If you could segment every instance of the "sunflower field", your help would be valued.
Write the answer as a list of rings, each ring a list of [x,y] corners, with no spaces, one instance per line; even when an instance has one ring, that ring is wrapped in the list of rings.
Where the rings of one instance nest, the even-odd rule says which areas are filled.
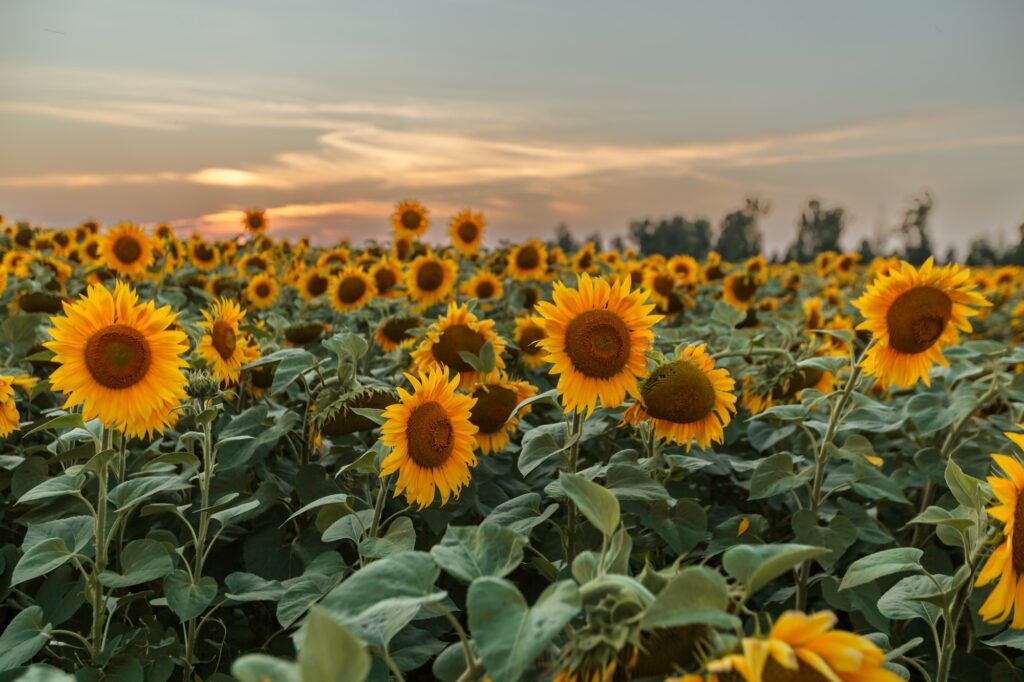
[[[0,235],[0,681],[121,681],[358,682],[387,680],[613,682],[871,682],[1023,679],[1024,657],[1024,333],[1021,270],[905,262],[828,252],[808,264],[650,256],[584,246],[571,254],[538,239],[484,248],[485,216],[464,210],[439,227],[419,202],[402,201],[391,216],[394,240],[327,247],[276,239],[265,211],[246,211],[236,237],[219,242],[130,224],[53,229],[7,224]]]

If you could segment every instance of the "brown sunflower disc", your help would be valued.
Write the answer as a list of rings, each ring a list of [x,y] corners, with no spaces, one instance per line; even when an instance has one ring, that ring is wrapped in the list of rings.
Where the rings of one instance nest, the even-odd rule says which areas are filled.
[[[113,245],[113,251],[116,257],[123,263],[130,264],[138,260],[142,255],[142,246],[136,238],[126,235],[118,238]]]
[[[460,357],[460,352],[469,352],[477,356],[485,341],[483,335],[467,326],[462,324],[449,327],[443,331],[437,342],[433,345],[432,354],[438,361],[455,370],[461,372],[473,371],[473,367]]]
[[[413,461],[421,467],[430,469],[442,466],[448,459],[454,447],[454,433],[448,414],[438,402],[427,402],[413,410],[408,420],[407,430],[408,452]]]
[[[91,335],[87,342],[84,354],[86,365],[91,375],[99,384],[111,389],[123,389],[134,385],[144,378],[151,364],[151,353],[149,344],[141,332],[127,325],[115,324],[103,328]]]
[[[236,334],[233,327],[229,323],[219,320],[214,323],[211,333],[211,339],[213,347],[224,360],[230,359],[234,354],[237,344]]]
[[[588,310],[575,317],[568,325],[565,337],[565,349],[576,370],[589,377],[596,378],[607,378],[615,375],[625,368],[629,360],[631,348],[630,331],[621,317],[607,310]]]
[[[886,322],[892,347],[899,352],[910,354],[920,353],[931,347],[941,336],[952,316],[952,301],[947,294],[936,288],[928,286],[917,286],[899,295],[892,304],[886,314]]]
[[[444,280],[444,270],[441,264],[431,261],[422,265],[418,270],[416,279],[417,285],[420,289],[427,292],[431,292],[439,288]]]
[[[516,392],[506,387],[492,385],[485,387],[480,387],[473,393],[478,402],[471,408],[470,422],[478,426],[481,434],[491,434],[500,431],[511,415],[513,410],[518,403]]]
[[[641,391],[642,398],[649,416],[679,424],[698,422],[712,412],[715,404],[715,390],[710,380],[700,368],[690,362],[684,361],[675,361],[656,368],[646,381]]]
[[[366,292],[367,288],[366,282],[361,277],[350,276],[342,279],[337,288],[337,296],[339,301],[344,304],[352,304],[360,300]]]

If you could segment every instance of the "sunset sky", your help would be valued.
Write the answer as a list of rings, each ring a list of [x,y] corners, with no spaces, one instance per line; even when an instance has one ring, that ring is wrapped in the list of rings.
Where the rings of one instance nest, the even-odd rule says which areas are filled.
[[[631,219],[682,214],[718,219],[756,193],[774,206],[763,223],[769,250],[789,243],[800,208],[810,196],[848,208],[850,246],[864,235],[892,227],[913,196],[928,188],[937,200],[933,224],[940,246],[966,244],[974,235],[1009,239],[1024,220],[1024,5],[1018,0],[895,2],[570,2],[519,0],[382,0],[362,3],[296,0],[180,0],[160,3],[123,0],[3,0],[0,4],[0,215],[58,226],[93,218],[101,221],[170,222],[182,232],[234,233],[240,208],[266,207],[278,236],[310,235],[323,242],[387,236],[390,208],[398,198],[418,198],[431,208],[437,241],[449,214],[465,206],[483,211],[489,220],[489,241],[547,235],[563,220],[577,233],[622,233]]]

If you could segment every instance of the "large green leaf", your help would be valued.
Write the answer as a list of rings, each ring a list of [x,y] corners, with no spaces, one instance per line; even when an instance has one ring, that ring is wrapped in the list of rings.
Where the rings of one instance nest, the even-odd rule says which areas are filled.
[[[580,475],[561,472],[559,479],[565,492],[580,511],[592,524],[606,536],[612,536],[619,522],[620,516],[620,506],[615,494],[602,486],[587,479]]]
[[[723,556],[723,566],[730,575],[745,585],[747,596],[752,595],[773,580],[806,560],[812,559],[829,551],[827,548],[795,544],[778,544],[776,545],[738,545],[727,550]]]
[[[579,589],[574,581],[561,581],[548,586],[531,609],[517,588],[505,579],[485,577],[474,581],[469,590],[467,600],[470,628],[478,651],[486,666],[489,676],[496,682],[516,682],[521,679],[539,655],[564,626],[576,616],[581,606]]]
[[[370,673],[371,660],[363,645],[349,629],[334,620],[324,609],[313,608],[307,623],[303,645],[297,657],[301,682],[313,681],[322,682],[363,682]]]
[[[40,501],[69,495],[80,492],[86,481],[86,477],[82,475],[72,475],[65,473],[49,479],[32,488],[18,499],[18,504]]]
[[[448,527],[440,543],[431,548],[431,555],[441,568],[463,582],[470,583],[481,577],[504,577],[517,568],[523,559],[524,537],[509,529],[492,523],[486,523],[479,526]]]
[[[99,579],[103,585],[113,588],[123,588],[140,584],[166,576],[175,568],[171,555],[161,543],[147,539],[131,541],[123,549],[120,555],[121,573],[106,571],[100,574]]]
[[[262,654],[249,654],[241,657],[234,661],[231,667],[231,675],[240,682],[300,682],[298,666],[294,663]]]
[[[15,615],[0,636],[0,672],[10,670],[21,665],[30,659],[44,647],[50,638],[51,625],[43,623],[43,610],[38,606],[33,605],[22,610]]]
[[[195,582],[187,572],[180,570],[175,570],[166,577],[163,584],[164,595],[171,610],[184,622],[200,615],[211,604],[217,593],[217,582],[211,576],[204,576]]]
[[[409,517],[403,516],[391,522],[383,536],[367,538],[360,543],[360,554],[367,558],[383,558],[390,555],[406,551],[410,551],[415,548],[416,538],[415,530],[412,521]]]
[[[644,611],[640,625],[641,629],[647,630],[697,624],[707,624],[725,628],[736,628],[741,626],[739,619],[726,613],[729,605],[728,588],[725,580],[719,573],[704,567],[692,566],[684,569],[670,579],[666,586],[658,593],[655,599]]]
[[[859,559],[851,564],[847,570],[839,589],[843,590],[853,588],[876,580],[883,577],[909,572],[916,572],[921,570],[920,560],[924,553],[920,549],[909,547],[886,549]]]
[[[62,538],[54,537],[40,542],[24,553],[15,568],[11,580],[11,587],[46,574],[70,560],[73,554]]]

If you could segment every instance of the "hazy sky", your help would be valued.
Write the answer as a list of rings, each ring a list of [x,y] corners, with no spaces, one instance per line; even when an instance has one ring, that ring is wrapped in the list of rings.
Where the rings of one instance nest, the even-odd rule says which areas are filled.
[[[763,224],[770,249],[789,242],[801,206],[811,195],[848,208],[850,241],[893,225],[914,195],[928,188],[937,200],[933,224],[941,244],[964,244],[971,236],[1008,237],[1024,219],[1024,5],[1020,0],[860,2],[700,2],[476,0],[378,0],[367,2],[252,0],[0,0],[0,215],[55,225],[75,224],[81,220],[171,222],[182,231],[233,232],[240,208],[267,207],[276,234],[313,234],[323,241],[386,235],[393,201],[416,197],[431,207],[436,240],[451,213],[465,206],[484,211],[491,239],[545,236],[563,219],[578,233],[623,231],[631,219],[683,214],[718,219],[754,192],[774,205]]]

